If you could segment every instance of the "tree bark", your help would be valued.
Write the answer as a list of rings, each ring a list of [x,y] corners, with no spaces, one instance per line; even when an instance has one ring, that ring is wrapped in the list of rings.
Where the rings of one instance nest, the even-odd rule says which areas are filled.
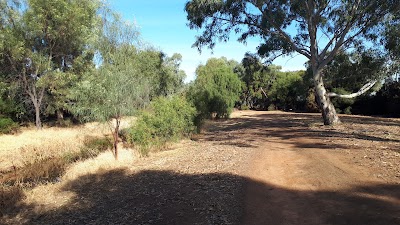
[[[59,109],[56,111],[57,115],[57,121],[60,125],[61,123],[64,119],[64,113],[62,109]]]
[[[318,71],[314,71],[314,79],[315,95],[316,101],[322,113],[322,114],[324,125],[335,125],[340,123],[340,120],[336,112],[336,110],[329,97],[324,85],[321,73],[321,71],[316,70]]]
[[[38,104],[34,102],[35,114],[35,121],[36,129],[38,130],[42,128],[42,126],[40,116],[40,105],[38,105]]]
[[[118,143],[119,135],[120,119],[118,118],[116,118],[116,123],[113,136],[114,141],[113,145],[114,149],[114,156],[117,161],[118,159]]]

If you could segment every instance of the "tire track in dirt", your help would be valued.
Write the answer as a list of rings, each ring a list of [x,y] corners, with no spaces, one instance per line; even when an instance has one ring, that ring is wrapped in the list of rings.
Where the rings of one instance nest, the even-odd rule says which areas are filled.
[[[400,224],[400,188],[398,184],[386,182],[370,175],[375,173],[368,168],[362,168],[351,164],[349,156],[340,151],[331,149],[327,147],[321,148],[321,140],[303,130],[296,129],[289,120],[277,119],[271,127],[271,121],[251,121],[258,123],[258,133],[264,134],[256,140],[258,148],[251,162],[251,167],[248,172],[248,179],[246,190],[244,215],[240,224],[283,224],[287,225],[294,224],[380,224],[391,225]],[[255,136],[254,127],[240,131],[249,136]],[[276,135],[277,131],[286,135]]]

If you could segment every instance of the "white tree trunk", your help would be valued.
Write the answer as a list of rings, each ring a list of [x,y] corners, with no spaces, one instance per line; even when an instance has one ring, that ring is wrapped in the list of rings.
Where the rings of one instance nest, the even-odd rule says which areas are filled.
[[[336,112],[336,110],[329,97],[324,85],[322,77],[320,71],[314,71],[314,77],[315,95],[317,103],[322,113],[322,114],[324,125],[335,125],[340,123],[340,120]]]

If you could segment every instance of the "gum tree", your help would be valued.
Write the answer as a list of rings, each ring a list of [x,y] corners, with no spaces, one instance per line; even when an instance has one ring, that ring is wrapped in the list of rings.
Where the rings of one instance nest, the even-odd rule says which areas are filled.
[[[68,79],[91,60],[87,47],[90,43],[97,20],[97,10],[100,3],[96,0],[72,0],[68,1],[60,0],[14,0],[10,1],[0,0],[0,12],[2,13],[0,21],[0,35],[1,39],[0,50],[0,73],[7,74],[8,79],[17,83],[33,106],[35,114],[35,122],[38,129],[42,127],[41,120],[42,108],[47,99],[45,95],[53,95],[66,85],[54,85]],[[59,102],[63,100],[61,95]]]
[[[71,108],[72,112],[83,120],[93,120],[108,123],[113,139],[113,149],[115,159],[118,159],[118,149],[119,133],[122,117],[132,115],[139,109],[144,107],[150,100],[150,96],[152,89],[150,83],[151,73],[142,73],[139,65],[143,63],[138,46],[138,33],[135,26],[124,21],[117,15],[114,14],[110,17],[104,18],[102,32],[98,41],[98,49],[99,67],[86,73],[83,79],[74,89],[71,95],[74,102]],[[151,68],[155,71],[155,68]]]
[[[324,69],[327,64],[332,61],[338,52],[361,47],[367,48],[381,43],[379,34],[388,20],[398,20],[393,15],[400,11],[400,5],[397,0],[378,0],[374,1],[364,0],[279,0],[190,0],[185,7],[190,28],[203,30],[201,34],[193,45],[200,49],[205,46],[213,48],[218,41],[228,41],[232,32],[240,36],[238,41],[245,42],[251,37],[258,37],[262,40],[258,48],[258,53],[271,60],[281,55],[290,55],[294,53],[300,54],[309,59],[312,69],[316,100],[322,113],[323,120],[325,125],[333,125],[340,122],[330,98],[335,97],[353,97],[363,94],[377,82],[372,80],[362,87],[360,91],[349,95],[343,95],[327,92],[324,83]]]

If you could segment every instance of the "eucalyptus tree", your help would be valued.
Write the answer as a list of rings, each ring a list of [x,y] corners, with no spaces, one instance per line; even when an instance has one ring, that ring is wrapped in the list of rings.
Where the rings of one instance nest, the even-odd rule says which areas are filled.
[[[85,74],[83,79],[74,89],[71,95],[71,99],[74,99],[71,109],[74,114],[79,116],[83,120],[95,120],[109,124],[110,129],[113,139],[113,149],[115,158],[118,159],[118,149],[119,133],[122,117],[127,116],[134,115],[137,110],[143,108],[146,104],[150,102],[150,95],[152,91],[151,78],[148,74],[152,74],[149,67],[148,73],[143,73],[140,65],[144,63],[140,53],[142,50],[139,45],[139,35],[134,25],[122,20],[120,16],[116,15],[112,15],[108,20],[103,20],[102,33],[98,40],[98,58],[100,59],[98,68],[94,68]]]
[[[243,57],[242,62],[243,72],[239,75],[244,84],[241,98],[243,103],[251,109],[260,108],[266,108],[266,104],[269,98],[267,93],[271,87],[279,72],[281,68],[277,66],[272,65],[268,66],[264,65],[259,57],[255,54],[246,53],[244,59]]]
[[[156,98],[159,96],[167,96],[172,95],[180,91],[183,87],[183,81],[186,76],[185,72],[180,69],[180,65],[182,58],[181,54],[175,53],[170,57],[161,51],[152,48],[148,48],[139,52],[139,57],[138,70],[146,77],[150,78],[153,87],[151,95],[151,99]]]
[[[0,1],[1,10],[7,12],[2,15],[0,32],[2,36],[1,53],[1,74],[7,74],[7,79],[17,82],[33,106],[35,113],[35,122],[38,129],[42,127],[41,120],[42,109],[47,94],[57,93],[58,89],[66,87],[65,77],[74,75],[77,70],[81,70],[91,61],[90,52],[87,47],[94,34],[95,27],[98,20],[97,11],[100,3],[96,0],[72,0],[68,1],[60,0],[35,0],[15,1]],[[56,85],[60,83],[64,85]]]
[[[241,90],[241,82],[238,76],[234,71],[234,64],[225,58],[210,58],[205,65],[199,65],[195,72],[197,76],[188,94],[193,103],[196,107],[199,113],[197,122],[201,122],[201,120],[211,117],[215,113],[216,118],[228,118],[236,102],[239,101],[239,97]]]
[[[379,43],[380,33],[387,21],[399,21],[398,17],[391,16],[400,10],[400,5],[397,0],[379,0],[373,1],[365,0],[275,0],[190,0],[185,7],[190,28],[203,30],[202,34],[198,36],[194,45],[200,49],[205,46],[213,48],[218,41],[228,41],[232,31],[240,36],[238,41],[245,42],[252,37],[258,37],[262,40],[258,48],[258,53],[271,60],[281,55],[290,55],[294,53],[302,55],[309,59],[312,69],[316,100],[322,113],[324,124],[328,125],[340,123],[339,119],[330,98],[334,96],[341,97],[350,97],[328,92],[325,87],[323,70],[328,63],[332,61],[337,53],[348,49],[373,46]],[[351,96],[360,95],[377,82],[372,80]]]

